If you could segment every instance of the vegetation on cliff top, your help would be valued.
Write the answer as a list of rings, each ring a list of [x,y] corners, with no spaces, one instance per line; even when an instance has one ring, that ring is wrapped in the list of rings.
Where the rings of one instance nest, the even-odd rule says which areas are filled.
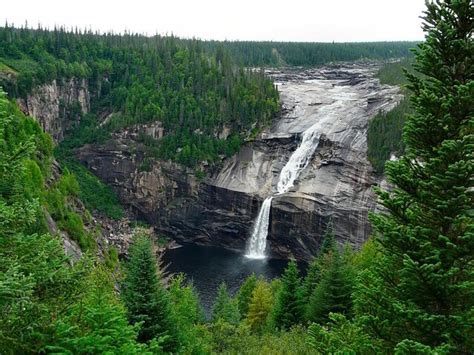
[[[203,41],[202,44],[205,49],[210,52],[215,52],[222,46],[229,52],[233,59],[247,66],[259,67],[264,66],[293,66],[312,67],[326,64],[333,62],[365,60],[385,60],[393,58],[399,58],[412,57],[410,49],[416,46],[417,42],[370,42],[348,43],[279,42],[227,41],[221,42],[217,41]]]
[[[140,123],[161,122],[165,130],[165,138],[157,142],[144,141],[154,156],[164,159],[172,159],[191,167],[202,161],[215,161],[221,155],[234,153],[253,127],[266,125],[279,110],[278,93],[272,82],[259,71],[248,70],[235,65],[226,51],[221,48],[212,55],[206,54],[200,41],[182,41],[173,37],[146,37],[139,35],[124,35],[81,33],[57,29],[52,31],[0,27],[0,62],[19,73],[13,79],[1,80],[10,96],[25,96],[37,85],[67,78],[87,78],[91,95],[92,113],[100,124],[107,115],[107,122],[103,128],[110,133]],[[228,137],[221,133],[226,130],[231,131]],[[87,133],[93,136],[93,131]]]
[[[369,354],[469,354],[474,347],[472,320],[474,305],[474,249],[473,194],[474,148],[473,119],[474,75],[473,56],[474,7],[470,0],[427,3],[424,27],[427,33],[426,42],[420,45],[414,67],[422,76],[408,75],[413,113],[407,117],[403,135],[405,152],[397,161],[387,163],[386,173],[393,188],[389,191],[377,190],[385,210],[370,216],[376,233],[357,254],[346,248],[341,251],[335,244],[330,230],[306,276],[302,279],[295,263],[290,262],[281,279],[268,282],[251,276],[234,299],[222,284],[211,321],[204,321],[193,286],[184,282],[182,275],[166,280],[156,262],[154,244],[141,235],[135,238],[129,259],[122,271],[118,260],[111,269],[93,252],[74,262],[65,255],[60,237],[49,235],[45,220],[45,209],[60,222],[68,223],[72,196],[77,195],[78,185],[72,175],[54,176],[51,166],[52,142],[33,119],[25,116],[0,92],[0,352],[10,354],[50,353],[193,354],[225,353],[262,354],[354,353]],[[118,285],[121,290],[121,298],[115,292]]]
[[[381,84],[396,85],[401,87],[404,98],[398,103],[396,107],[387,112],[379,112],[369,123],[367,136],[368,150],[368,158],[377,173],[381,175],[384,171],[385,162],[390,159],[392,155],[398,156],[404,153],[404,147],[402,133],[406,115],[411,113],[409,101],[409,94],[406,89],[408,82],[404,73],[405,70],[410,73],[414,73],[413,63],[413,59],[407,59],[396,62],[392,62],[384,64],[377,74]]]

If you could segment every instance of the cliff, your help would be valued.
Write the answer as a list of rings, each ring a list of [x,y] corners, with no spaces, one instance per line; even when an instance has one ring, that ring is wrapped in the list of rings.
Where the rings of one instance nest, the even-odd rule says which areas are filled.
[[[18,99],[17,101],[20,108],[24,113],[37,119],[44,131],[48,132],[57,143],[62,140],[66,131],[79,121],[81,115],[90,112],[90,95],[86,79],[73,79],[53,80],[52,82],[38,86],[24,98]]]
[[[214,245],[240,250],[244,249],[261,201],[274,190],[280,171],[298,144],[302,132],[315,123],[321,124],[321,141],[306,169],[302,172],[291,190],[273,199],[268,239],[273,256],[307,259],[317,250],[329,219],[333,219],[336,237],[340,243],[348,242],[358,247],[369,235],[368,213],[375,208],[376,201],[372,188],[378,181],[368,160],[366,136],[368,121],[380,110],[390,110],[401,98],[398,88],[381,85],[374,76],[378,66],[368,64],[356,64],[310,70],[289,70],[269,72],[279,84],[281,98],[285,109],[281,118],[255,140],[247,142],[238,154],[222,162],[218,169],[209,172],[205,180],[199,181],[192,171],[170,162],[155,161],[147,171],[141,171],[144,156],[142,147],[134,139],[134,130],[126,131],[106,144],[85,146],[77,151],[77,157],[92,171],[115,189],[124,203],[132,207],[135,212],[156,225],[157,230],[182,243],[194,243]]]

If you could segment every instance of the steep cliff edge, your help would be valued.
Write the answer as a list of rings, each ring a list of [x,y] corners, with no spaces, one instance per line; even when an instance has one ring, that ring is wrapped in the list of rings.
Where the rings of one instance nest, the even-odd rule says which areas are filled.
[[[391,109],[401,98],[398,88],[381,85],[374,77],[378,66],[367,64],[355,64],[311,70],[289,70],[269,72],[280,85],[281,98],[285,108],[284,115],[254,141],[247,142],[238,154],[222,162],[219,169],[209,172],[209,176],[199,182],[193,171],[172,163],[155,161],[145,170],[143,148],[126,132],[104,145],[85,146],[77,151],[77,157],[91,170],[114,188],[123,202],[129,205],[139,214],[155,224],[157,229],[178,241],[214,245],[243,250],[261,202],[275,187],[280,171],[298,144],[300,133],[318,121],[322,126],[321,141],[308,166],[301,174],[290,191],[275,198],[272,207],[268,239],[273,256],[307,259],[317,250],[328,221],[333,218],[337,240],[359,246],[371,232],[366,216],[376,205],[372,187],[377,181],[367,157],[366,131],[369,119],[379,111]]]
[[[44,131],[50,134],[57,143],[62,140],[66,131],[79,121],[81,115],[90,112],[90,95],[87,80],[83,79],[71,78],[72,79],[54,80],[49,83],[38,86],[31,91],[25,98],[18,99],[17,102],[20,108],[24,113],[37,119]]]

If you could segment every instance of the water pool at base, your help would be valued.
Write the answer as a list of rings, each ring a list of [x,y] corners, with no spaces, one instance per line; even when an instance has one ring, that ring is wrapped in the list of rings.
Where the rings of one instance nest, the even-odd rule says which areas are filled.
[[[179,248],[166,251],[163,258],[164,263],[168,265],[167,270],[172,273],[186,273],[187,279],[192,281],[196,290],[198,291],[201,303],[204,309],[205,313],[209,315],[219,286],[221,282],[225,281],[231,294],[234,295],[246,278],[253,273],[266,279],[269,280],[280,276],[287,264],[287,260],[269,259],[250,259],[239,253],[219,248],[193,245],[186,245]]]

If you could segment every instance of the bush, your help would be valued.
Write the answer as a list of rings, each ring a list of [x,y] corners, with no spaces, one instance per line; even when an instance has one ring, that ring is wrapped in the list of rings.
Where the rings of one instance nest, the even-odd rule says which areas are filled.
[[[86,232],[82,219],[80,215],[73,211],[70,210],[65,213],[64,217],[58,224],[59,227],[64,230],[68,233],[70,237],[78,243],[82,250],[90,250],[94,248],[95,244],[93,239],[91,235]]]

